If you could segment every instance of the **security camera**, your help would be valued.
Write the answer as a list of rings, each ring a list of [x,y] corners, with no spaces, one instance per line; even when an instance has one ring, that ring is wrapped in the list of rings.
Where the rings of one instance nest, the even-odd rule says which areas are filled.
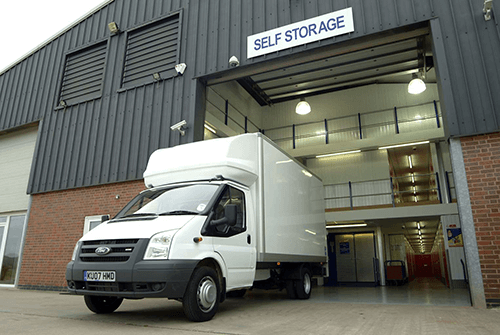
[[[187,129],[187,127],[185,127],[187,123],[184,119],[176,124],[172,125],[170,128],[173,132],[174,131],[178,130],[182,137],[183,136],[185,135],[185,129]]]
[[[484,5],[483,9],[484,17],[486,21],[491,20],[491,16],[493,7],[493,0],[484,0]]]
[[[181,75],[183,74],[187,66],[185,63],[182,63],[175,65],[175,69],[178,74]]]
[[[231,67],[235,67],[239,66],[240,63],[237,57],[236,56],[232,56],[229,60],[229,63]]]

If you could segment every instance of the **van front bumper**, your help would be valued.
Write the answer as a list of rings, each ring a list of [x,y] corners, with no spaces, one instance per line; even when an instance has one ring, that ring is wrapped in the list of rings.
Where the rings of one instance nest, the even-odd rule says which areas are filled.
[[[167,260],[163,261],[151,260],[142,260],[135,263],[128,262],[120,263],[108,263],[102,262],[91,263],[76,261],[71,261],[67,266],[66,273],[66,277],[69,293],[79,295],[112,296],[127,298],[137,299],[149,297],[161,297],[173,299],[177,299],[182,298],[193,271],[199,261],[195,260]],[[106,282],[84,281],[84,271],[115,271],[115,282]]]

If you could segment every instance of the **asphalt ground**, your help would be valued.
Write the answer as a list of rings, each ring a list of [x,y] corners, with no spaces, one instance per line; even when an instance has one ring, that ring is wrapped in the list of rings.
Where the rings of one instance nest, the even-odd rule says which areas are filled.
[[[48,334],[52,335],[65,334],[118,334],[122,335],[133,334],[289,334],[422,334],[500,334],[500,309],[477,309],[470,307],[348,303],[326,300],[313,290],[313,294],[310,300],[288,300],[284,292],[255,290],[248,292],[244,298],[229,299],[220,305],[219,311],[211,321],[200,323],[189,322],[184,315],[181,303],[163,299],[125,300],[115,313],[104,315],[97,315],[87,309],[81,296],[75,296],[53,292],[32,291],[9,288],[0,288],[0,334]]]

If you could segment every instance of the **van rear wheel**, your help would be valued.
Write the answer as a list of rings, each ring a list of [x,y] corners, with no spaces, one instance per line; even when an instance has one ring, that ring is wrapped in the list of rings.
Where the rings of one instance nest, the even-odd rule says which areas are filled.
[[[312,279],[311,271],[306,267],[302,267],[300,270],[300,277],[299,281],[296,282],[296,295],[298,299],[309,299],[310,295],[311,295],[312,283]]]
[[[121,304],[124,298],[104,296],[97,296],[85,295],[84,298],[87,307],[93,312],[99,314],[106,314],[114,312]]]
[[[182,301],[184,311],[189,320],[198,322],[207,321],[213,318],[218,309],[220,298],[220,287],[218,277],[216,271],[209,267],[204,266],[194,270],[193,274],[185,293]]]

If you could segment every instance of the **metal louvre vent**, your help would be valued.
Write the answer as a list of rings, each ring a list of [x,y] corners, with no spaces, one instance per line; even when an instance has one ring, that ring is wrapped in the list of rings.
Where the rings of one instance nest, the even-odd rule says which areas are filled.
[[[166,72],[173,70],[178,60],[179,13],[166,19],[135,30],[129,33],[122,84],[129,87],[153,81],[153,74],[158,73],[162,79],[167,76]]]
[[[68,105],[100,97],[105,62],[107,43],[101,43],[84,50],[73,53],[67,56],[61,88],[60,101],[64,101]]]

